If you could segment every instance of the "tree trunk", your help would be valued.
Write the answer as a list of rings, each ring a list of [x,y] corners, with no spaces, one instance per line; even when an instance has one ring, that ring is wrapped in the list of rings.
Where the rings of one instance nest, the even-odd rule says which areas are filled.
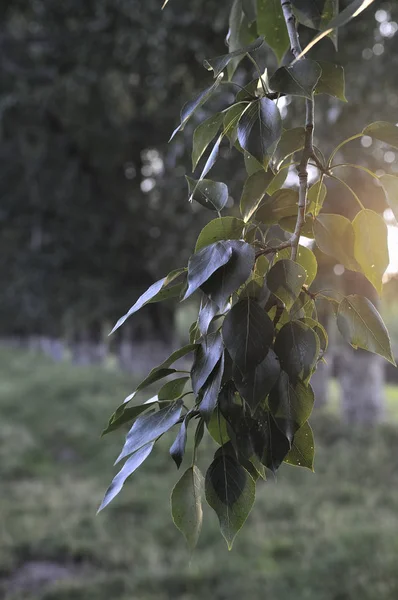
[[[340,350],[340,360],[339,379],[341,394],[341,403],[342,415],[346,423],[367,425],[371,425],[381,421],[385,415],[384,380],[384,364],[382,358],[362,350],[355,350],[349,346],[343,345]]]

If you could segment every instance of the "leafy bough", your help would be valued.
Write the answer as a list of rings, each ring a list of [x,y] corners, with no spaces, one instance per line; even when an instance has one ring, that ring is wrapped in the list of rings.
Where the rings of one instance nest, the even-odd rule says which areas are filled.
[[[345,102],[344,70],[338,65],[305,58],[298,36],[297,21],[320,31],[311,44],[328,34],[335,42],[335,30],[371,3],[357,1],[339,14],[337,1],[260,0],[256,3],[234,0],[230,16],[229,53],[204,62],[216,80],[182,109],[181,120],[172,137],[182,130],[195,111],[232,79],[239,62],[245,58],[256,68],[256,78],[239,87],[233,104],[211,116],[197,127],[193,137],[192,168],[205,161],[198,178],[187,178],[189,198],[217,215],[200,233],[187,267],[176,270],[152,285],[116,324],[113,332],[146,304],[173,298],[201,297],[198,317],[189,329],[190,341],[155,368],[112,414],[104,434],[126,427],[130,428],[117,462],[126,461],[106,492],[100,510],[109,504],[121,490],[127,478],[149,457],[157,441],[173,429],[176,435],[169,452],[177,467],[186,466],[171,495],[172,518],[192,549],[198,541],[202,523],[203,496],[218,516],[221,531],[230,549],[254,503],[256,485],[284,463],[314,470],[314,438],[308,421],[315,401],[310,381],[328,346],[327,333],[317,317],[318,299],[331,303],[340,332],[349,345],[379,354],[394,364],[388,332],[377,310],[366,297],[312,290],[318,264],[313,250],[299,243],[302,234],[313,239],[317,248],[348,269],[363,274],[379,293],[388,258],[386,226],[381,216],[368,209],[340,176],[341,168],[360,168],[381,183],[393,212],[398,217],[398,178],[391,175],[378,176],[364,167],[334,162],[342,146],[363,134],[398,148],[398,126],[383,122],[374,123],[340,144],[327,160],[313,142],[315,96],[327,93]],[[240,215],[221,216],[229,196],[227,184],[206,178],[218,158],[219,147],[225,140],[243,156],[247,174],[240,201]],[[358,205],[358,212],[352,221],[341,215],[325,213],[326,178],[333,178],[349,189]],[[284,131],[277,102],[282,94],[305,99],[306,124]],[[293,62],[276,70],[270,77],[259,69],[256,54],[266,43],[280,61],[290,46]],[[203,436],[209,435],[218,447],[204,476],[196,463]],[[298,189],[283,187],[290,166],[297,166]],[[136,397],[156,385],[161,385],[154,396],[142,403],[135,403]],[[318,179],[308,187],[308,164],[317,168]],[[179,365],[190,355],[193,359],[189,371]],[[193,442],[187,446],[189,432],[193,430]],[[274,225],[285,233],[278,238]],[[241,39],[250,40],[249,46],[240,44]]]

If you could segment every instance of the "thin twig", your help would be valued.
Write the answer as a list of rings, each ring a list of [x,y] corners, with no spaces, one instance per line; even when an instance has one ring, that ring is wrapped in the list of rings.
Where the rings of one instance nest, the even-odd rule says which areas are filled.
[[[317,158],[314,153],[313,142],[314,118],[314,100],[312,95],[311,99],[306,99],[306,118],[304,146],[298,168],[299,184],[299,193],[298,212],[296,224],[294,231],[289,241],[291,248],[291,259],[296,261],[301,231],[305,221],[305,216],[307,200],[308,182],[308,172],[307,168],[309,159],[311,158],[318,162]],[[291,0],[281,0],[281,4],[288,32],[292,54],[297,59],[300,55],[302,51],[298,34],[296,20],[293,11]]]

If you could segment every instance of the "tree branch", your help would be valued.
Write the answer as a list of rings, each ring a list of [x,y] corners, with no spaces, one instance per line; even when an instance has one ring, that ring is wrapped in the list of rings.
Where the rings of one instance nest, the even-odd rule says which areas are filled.
[[[308,180],[308,173],[307,168],[309,159],[315,157],[313,146],[314,114],[314,101],[313,97],[306,100],[306,113],[305,140],[301,158],[298,168],[299,182],[299,198],[297,219],[295,229],[289,241],[291,246],[291,259],[296,260],[301,231],[305,221],[305,216],[307,200]],[[300,55],[302,51],[297,30],[296,20],[293,11],[291,0],[281,0],[281,4],[288,32],[292,54],[297,59]]]

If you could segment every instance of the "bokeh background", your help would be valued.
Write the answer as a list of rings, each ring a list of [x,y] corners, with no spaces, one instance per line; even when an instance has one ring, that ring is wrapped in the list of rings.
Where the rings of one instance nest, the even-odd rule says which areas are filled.
[[[114,472],[112,464],[122,442],[122,433],[99,438],[108,416],[149,369],[185,340],[196,304],[149,305],[110,339],[106,336],[114,322],[154,280],[185,263],[199,231],[210,217],[204,208],[188,204],[184,173],[190,174],[190,140],[195,125],[233,97],[233,87],[213,99],[169,146],[167,141],[178,120],[181,105],[212,80],[202,64],[204,58],[224,53],[230,2],[215,0],[171,0],[165,11],[160,11],[161,0],[4,0],[0,6],[0,285],[0,597],[9,600],[233,600],[270,598],[280,600],[397,600],[398,589],[398,375],[378,358],[343,346],[326,309],[321,313],[331,339],[330,352],[314,380],[318,398],[312,421],[317,441],[315,474],[285,465],[276,478],[259,486],[255,508],[229,554],[218,532],[216,516],[207,508],[199,547],[191,558],[169,516],[169,492],[179,476],[168,454],[170,438],[166,437],[116,501],[97,517],[95,511]],[[338,62],[346,68],[348,105],[326,96],[318,102],[316,136],[324,153],[374,120],[398,121],[398,2],[377,1],[341,32],[338,53],[327,39],[314,51],[316,57]],[[384,214],[390,233],[391,263],[379,307],[390,330],[396,356],[398,352],[398,242],[396,224],[379,189],[365,173],[343,173],[368,207]],[[342,161],[354,160],[379,172],[398,174],[398,158],[395,151],[366,138],[345,147]],[[374,295],[364,281],[320,254],[318,286],[338,285],[342,291]],[[241,158],[224,147],[213,176],[229,183],[231,215],[236,209],[245,175]],[[343,189],[329,186],[327,209],[351,216],[355,208]],[[301,101],[281,106],[286,127],[301,125]],[[250,64],[241,63],[236,80],[252,77]],[[205,439],[201,460],[204,466],[214,447]],[[258,59],[275,66],[270,50]],[[313,33],[303,28],[304,39]]]

